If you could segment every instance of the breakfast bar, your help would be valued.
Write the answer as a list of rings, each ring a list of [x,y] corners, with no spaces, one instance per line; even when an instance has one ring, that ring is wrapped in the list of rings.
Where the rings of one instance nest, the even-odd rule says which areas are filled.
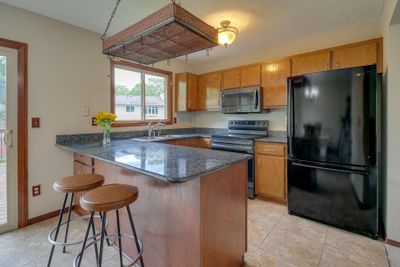
[[[206,149],[179,146],[154,142],[143,142],[130,139],[112,141],[110,145],[104,146],[100,143],[90,144],[81,144],[57,145],[61,148],[74,153],[74,173],[94,173],[104,175],[105,184],[116,183],[134,185],[139,189],[139,198],[131,207],[139,238],[142,240],[144,248],[143,257],[146,266],[241,266],[247,245],[247,183],[247,161],[250,155]],[[122,249],[128,256],[133,257],[136,251],[133,242],[123,239]],[[115,232],[114,214],[110,214],[106,217],[109,221],[109,232]],[[126,212],[120,210],[121,222],[128,222]],[[122,223],[122,232],[129,233],[129,225]],[[76,212],[84,212],[76,202]]]

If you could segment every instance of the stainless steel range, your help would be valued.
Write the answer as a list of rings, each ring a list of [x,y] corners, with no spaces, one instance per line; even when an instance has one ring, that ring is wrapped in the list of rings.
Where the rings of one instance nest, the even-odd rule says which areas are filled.
[[[244,153],[253,155],[253,158],[249,159],[248,164],[248,198],[253,199],[255,196],[255,175],[254,168],[255,170],[254,157],[254,149],[255,139],[264,137],[268,136],[268,120],[230,120],[228,123],[228,129],[229,129],[227,134],[218,134],[212,135],[211,144],[212,149],[236,152],[240,153]]]

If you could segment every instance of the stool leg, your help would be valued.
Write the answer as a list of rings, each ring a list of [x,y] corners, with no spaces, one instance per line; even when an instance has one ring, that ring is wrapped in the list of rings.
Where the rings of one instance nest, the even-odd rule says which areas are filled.
[[[123,263],[122,250],[121,233],[120,228],[120,224],[119,211],[117,208],[116,212],[117,226],[118,239],[119,247],[120,266],[121,267],[123,267]]]
[[[110,242],[108,238],[106,238],[107,246],[111,246]],[[101,212],[99,212],[99,214],[102,221],[102,216],[103,216]],[[105,228],[105,235],[108,236],[107,230]]]
[[[80,251],[80,256],[77,267],[80,267],[84,252],[88,237],[91,227],[92,223],[93,225],[93,220],[94,212],[91,212],[90,215],[90,219],[87,228],[84,240],[82,246],[81,253]]]
[[[94,220],[92,224],[93,225],[91,225],[93,237],[93,241],[95,242],[94,244],[95,250],[96,262],[98,262],[98,248],[96,240],[97,240],[96,237],[96,233],[94,224]]]
[[[68,242],[67,241],[69,228],[70,221],[72,210],[74,197],[74,193],[71,193],[71,197],[70,202],[68,214],[67,222],[65,234],[64,243]],[[63,253],[67,252],[66,251],[66,246],[64,246],[63,249]]]
[[[55,234],[54,240],[56,241],[58,237],[59,231],[63,216],[67,200],[68,196],[68,192],[67,194],[66,192],[65,197],[61,208],[59,217],[57,227]],[[55,247],[55,245],[52,245],[52,246],[48,262],[47,267],[50,267],[54,251]]]
[[[105,232],[106,216],[106,212],[103,212],[102,221],[101,232],[100,249],[98,265],[100,267],[102,266],[102,260],[103,252],[104,242]]]
[[[140,246],[136,232],[134,225],[132,214],[130,209],[129,204],[127,207],[128,215],[130,223],[135,240],[135,243],[137,248],[137,252],[140,253]],[[143,258],[141,255],[140,260],[141,266],[144,267],[144,263]]]

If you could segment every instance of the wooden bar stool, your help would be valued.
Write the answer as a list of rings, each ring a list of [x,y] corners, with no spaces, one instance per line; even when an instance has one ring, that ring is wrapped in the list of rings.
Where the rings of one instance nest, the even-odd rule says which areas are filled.
[[[121,184],[108,184],[89,191],[82,196],[80,200],[81,207],[90,212],[90,218],[81,250],[75,257],[73,267],[80,266],[85,249],[86,249],[93,244],[96,244],[98,240],[93,240],[90,244],[86,245],[90,230],[94,223],[93,218],[95,212],[99,212],[103,214],[102,217],[101,236],[100,241],[100,249],[97,266],[101,267],[102,265],[103,247],[105,238],[116,237],[118,240],[120,263],[120,267],[124,266],[123,263],[121,238],[126,237],[134,239],[138,255],[136,257],[128,266],[134,266],[139,260],[142,267],[144,267],[144,264],[142,256],[143,248],[141,241],[137,237],[131,211],[129,205],[134,202],[135,202],[138,197],[138,191],[137,187]],[[105,220],[107,211],[116,210],[117,235],[108,235],[105,230],[106,226],[106,222]],[[128,213],[129,222],[132,230],[132,235],[124,234],[121,235],[120,226],[119,209],[126,208]]]
[[[63,253],[65,253],[66,246],[74,245],[79,244],[83,242],[83,240],[72,243],[67,242],[68,238],[69,224],[70,226],[72,207],[73,209],[74,195],[75,193],[88,191],[100,186],[104,183],[104,178],[102,175],[92,174],[80,174],[82,175],[77,175],[65,177],[57,180],[53,185],[53,189],[58,192],[65,193],[64,201],[63,202],[58,220],[57,226],[51,230],[48,236],[49,241],[52,245],[50,254],[47,266],[50,267],[54,251],[56,245],[60,245],[63,246]],[[64,242],[58,242],[57,240],[61,226],[66,224],[65,236],[64,237]],[[66,204],[70,194],[70,198],[69,207],[67,221],[63,222],[62,221],[65,210]],[[96,236],[94,225],[94,223],[92,228],[93,234],[93,240]],[[85,216],[81,217],[76,218],[81,219],[85,217]],[[97,246],[96,248],[96,256],[97,254]],[[103,221],[103,218],[100,219]]]

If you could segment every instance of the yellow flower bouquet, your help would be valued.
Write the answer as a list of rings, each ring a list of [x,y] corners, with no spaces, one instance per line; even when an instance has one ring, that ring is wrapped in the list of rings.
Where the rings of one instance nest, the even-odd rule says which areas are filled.
[[[112,123],[116,120],[117,116],[115,114],[107,112],[99,112],[96,116],[96,121],[97,125],[100,125],[103,129],[103,142],[102,140],[103,145],[107,145],[107,144],[111,143],[110,135],[111,127]]]

